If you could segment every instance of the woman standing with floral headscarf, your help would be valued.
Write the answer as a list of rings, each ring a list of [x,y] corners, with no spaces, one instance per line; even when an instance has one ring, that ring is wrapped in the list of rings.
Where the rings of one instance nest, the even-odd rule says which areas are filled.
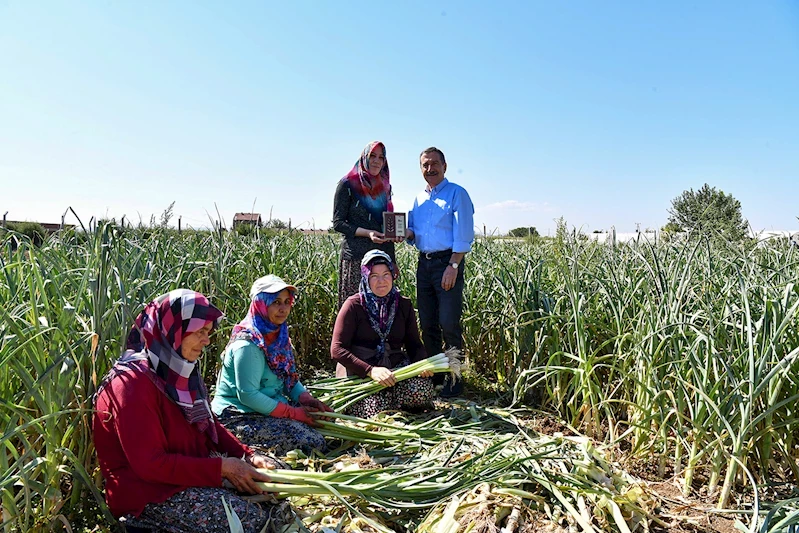
[[[214,418],[208,402],[208,394],[196,364],[212,330],[224,315],[201,294],[190,290],[178,289],[161,296],[148,304],[136,319],[127,339],[127,349],[102,382],[95,396],[95,415],[93,421],[93,438],[105,484],[106,500],[111,512],[128,526],[173,533],[220,533],[229,530],[222,502],[222,497],[234,508],[247,532],[260,532],[274,508],[267,504],[253,504],[222,486],[224,478],[242,492],[262,493],[256,482],[270,480],[252,467],[272,468],[272,460],[256,454],[238,440]]]
[[[361,264],[361,279],[358,293],[346,299],[337,316],[331,344],[331,357],[337,364],[336,376],[356,375],[363,378],[368,376],[388,388],[354,404],[348,409],[349,413],[362,418],[369,418],[381,411],[425,407],[432,402],[433,392],[432,373],[428,371],[418,376],[398,383],[392,370],[428,357],[418,332],[415,312],[410,299],[401,296],[393,282],[396,277],[396,269],[389,255],[379,250],[372,250],[363,257]]]
[[[257,279],[250,291],[251,303],[246,317],[234,327],[223,357],[223,367],[219,375],[212,407],[222,423],[247,445],[271,450],[280,455],[297,448],[307,453],[314,449],[325,450],[324,437],[311,427],[315,424],[311,411],[332,411],[323,403],[313,398],[300,381],[296,367],[294,350],[289,337],[287,320],[294,301],[296,289],[273,274]]]
[[[367,251],[377,249],[386,252],[393,262],[395,257],[394,242],[385,238],[382,232],[384,211],[393,211],[389,167],[387,162],[385,145],[378,140],[368,144],[350,172],[339,181],[334,198],[333,228],[344,235],[341,247],[339,278],[339,308],[343,305],[345,299],[357,292],[361,277],[360,262]]]

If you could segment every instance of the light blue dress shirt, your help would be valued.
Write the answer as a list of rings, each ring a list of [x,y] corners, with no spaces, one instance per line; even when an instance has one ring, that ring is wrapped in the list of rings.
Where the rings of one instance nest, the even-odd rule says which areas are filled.
[[[409,243],[415,245],[420,252],[432,253],[449,249],[456,253],[465,253],[470,251],[474,236],[474,228],[473,221],[474,209],[471,199],[464,188],[445,179],[435,187],[424,191],[418,194],[408,215],[408,228],[414,231],[414,239]]]

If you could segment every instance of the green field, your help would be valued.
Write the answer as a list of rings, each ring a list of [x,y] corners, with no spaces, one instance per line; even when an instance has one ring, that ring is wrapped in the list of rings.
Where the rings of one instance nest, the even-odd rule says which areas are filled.
[[[295,507],[327,508],[326,520],[349,514],[354,532],[364,515],[398,530],[455,531],[430,529],[454,496],[462,503],[487,490],[492,495],[484,500],[497,509],[533,509],[554,522],[586,528],[569,507],[598,531],[665,523],[647,497],[628,503],[635,476],[647,464],[650,477],[677,482],[685,496],[712,506],[742,511],[732,516],[748,527],[777,532],[799,521],[799,504],[790,499],[799,476],[796,405],[799,398],[799,253],[785,244],[724,246],[706,243],[601,245],[560,233],[557,238],[513,241],[478,240],[466,260],[464,335],[469,368],[466,375],[477,406],[460,401],[438,425],[448,429],[426,434],[430,445],[410,451],[431,464],[452,456],[458,444],[447,440],[442,433],[462,431],[462,446],[473,446],[474,463],[462,463],[490,478],[488,489],[474,476],[463,481],[462,491],[443,491],[440,504],[430,503],[404,514],[375,499],[373,507],[359,507],[357,494],[336,514],[333,503],[295,502]],[[204,376],[212,384],[231,327],[247,312],[249,285],[259,276],[273,272],[298,285],[300,295],[289,322],[305,382],[330,365],[328,348],[336,310],[338,243],[336,236],[305,236],[295,233],[249,236],[161,229],[133,230],[103,225],[89,232],[64,232],[37,247],[8,232],[0,236],[0,491],[5,531],[41,531],[68,527],[107,530],[99,476],[89,430],[91,394],[120,350],[130,324],[144,303],[173,288],[186,287],[205,293],[228,316],[204,356]],[[517,459],[547,448],[547,457],[529,458],[547,468],[508,466],[515,477],[493,473],[489,455],[501,459],[486,431],[513,439]],[[592,439],[579,444],[539,429],[524,439],[525,421],[541,415]],[[413,298],[415,255],[409,246],[398,247],[401,292]],[[578,464],[576,447],[620,477],[612,487]],[[547,471],[557,459],[568,472],[555,480]],[[374,460],[385,446],[367,446]],[[469,419],[485,433],[464,429]],[[395,456],[409,455],[394,446]]]

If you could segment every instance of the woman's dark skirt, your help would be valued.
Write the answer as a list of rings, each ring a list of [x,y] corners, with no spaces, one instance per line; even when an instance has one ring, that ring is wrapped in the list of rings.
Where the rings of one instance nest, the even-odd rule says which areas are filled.
[[[340,261],[338,289],[338,307],[341,308],[344,302],[348,297],[358,293],[361,279],[360,260],[355,261],[342,258]]]

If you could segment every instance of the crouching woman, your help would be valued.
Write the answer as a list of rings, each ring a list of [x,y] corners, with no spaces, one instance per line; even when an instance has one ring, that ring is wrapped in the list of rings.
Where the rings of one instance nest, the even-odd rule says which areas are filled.
[[[296,365],[294,350],[289,335],[287,320],[295,299],[296,288],[274,275],[266,275],[253,284],[250,294],[251,301],[248,313],[242,321],[234,327],[223,357],[223,366],[218,379],[212,409],[219,417],[221,422],[246,444],[282,455],[296,448],[308,453],[314,449],[325,450],[326,446],[323,436],[312,427],[317,423],[311,413],[315,411],[332,411],[323,403],[313,398],[300,381]]]
[[[398,272],[388,254],[379,250],[372,250],[365,254],[361,263],[361,279],[358,293],[348,298],[337,315],[331,345],[331,358],[337,362],[337,377],[356,375],[365,379],[367,375],[387,388],[352,405],[348,410],[351,415],[368,419],[381,411],[423,408],[431,404],[433,395],[432,371],[425,371],[417,377],[397,382],[393,370],[428,357],[419,335],[415,312],[410,299],[401,296],[394,283]]]
[[[180,288],[163,295],[148,304],[136,319],[127,339],[127,349],[102,382],[95,397],[95,414],[93,420],[93,438],[105,484],[106,500],[111,512],[130,530],[154,530],[171,533],[196,533],[229,531],[222,498],[235,510],[247,533],[261,531],[277,506],[251,503],[234,491],[222,487],[225,479],[241,493],[258,494],[263,492],[256,483],[270,478],[253,468],[273,468],[270,458],[256,454],[224,428],[211,413],[206,389],[196,364],[209,340],[209,334],[223,316],[202,294]],[[272,517],[273,525],[281,521]]]

